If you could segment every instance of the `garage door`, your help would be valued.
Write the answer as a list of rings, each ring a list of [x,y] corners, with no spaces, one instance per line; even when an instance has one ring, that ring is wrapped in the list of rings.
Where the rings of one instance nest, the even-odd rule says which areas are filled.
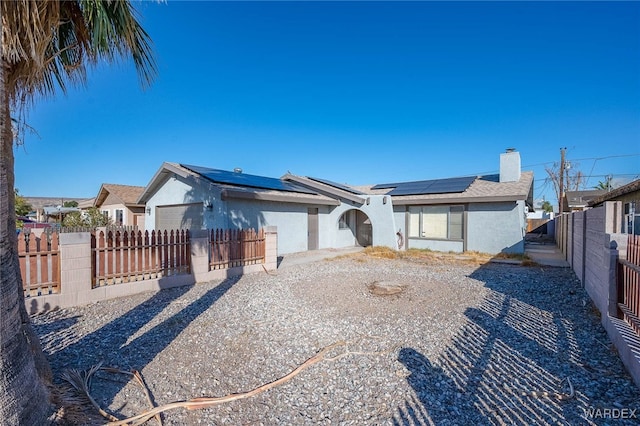
[[[162,230],[169,229],[202,229],[203,223],[203,203],[194,203],[190,204],[165,206],[156,206],[156,229]]]

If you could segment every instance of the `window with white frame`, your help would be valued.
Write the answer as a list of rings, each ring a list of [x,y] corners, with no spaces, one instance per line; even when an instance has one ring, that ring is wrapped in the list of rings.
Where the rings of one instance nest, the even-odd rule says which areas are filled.
[[[115,224],[120,226],[123,225],[124,213],[123,215],[124,211],[121,209],[116,209],[115,212]]]
[[[463,224],[464,206],[444,206],[409,206],[409,231],[408,236],[412,238],[440,239],[459,240],[463,240]]]

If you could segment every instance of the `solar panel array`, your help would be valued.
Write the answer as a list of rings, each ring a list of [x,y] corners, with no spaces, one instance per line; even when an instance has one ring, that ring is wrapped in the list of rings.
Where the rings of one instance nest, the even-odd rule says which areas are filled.
[[[311,194],[317,195],[317,193],[308,189],[290,182],[284,181],[276,178],[272,178],[254,175],[238,172],[233,172],[197,166],[187,165],[182,164],[182,166],[208,179],[213,182],[237,186],[243,186],[261,189],[273,190]]]
[[[394,188],[387,194],[392,196],[413,195],[423,195],[449,193],[459,193],[463,192],[476,180],[476,176],[471,176],[467,177],[463,177],[431,180],[407,182],[381,184],[373,186],[372,189],[387,189]]]
[[[362,195],[362,192],[359,191],[352,188],[348,186],[323,179],[320,178],[308,177],[311,180],[343,190],[357,195]]]

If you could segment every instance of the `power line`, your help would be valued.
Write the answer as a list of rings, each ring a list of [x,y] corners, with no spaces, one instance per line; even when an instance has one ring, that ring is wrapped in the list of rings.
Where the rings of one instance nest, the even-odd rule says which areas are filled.
[[[574,159],[573,161],[594,160],[598,160],[614,158],[627,157],[631,157],[640,156],[640,152],[636,154],[624,154],[607,156],[601,157],[581,158]]]

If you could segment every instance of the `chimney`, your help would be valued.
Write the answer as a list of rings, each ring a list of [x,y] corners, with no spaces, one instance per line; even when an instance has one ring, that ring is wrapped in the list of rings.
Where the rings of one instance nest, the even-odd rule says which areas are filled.
[[[515,148],[508,148],[505,153],[500,154],[500,173],[499,182],[516,182],[520,180],[521,170],[521,161],[519,152],[516,151]]]

